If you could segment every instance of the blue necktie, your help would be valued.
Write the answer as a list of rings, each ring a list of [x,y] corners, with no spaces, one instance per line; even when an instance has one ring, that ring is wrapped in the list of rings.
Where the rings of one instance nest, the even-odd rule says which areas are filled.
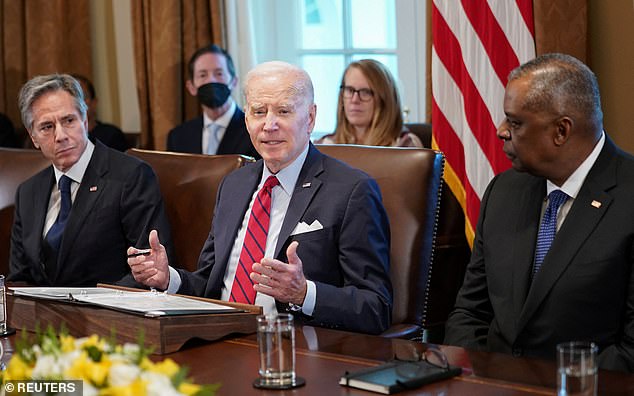
[[[568,198],[567,194],[560,190],[553,190],[548,197],[549,202],[541,223],[537,238],[533,271],[533,277],[538,273],[545,257],[548,252],[556,234],[557,218],[557,214],[559,209]]]
[[[55,251],[59,251],[64,230],[72,205],[71,194],[71,185],[72,181],[68,176],[64,175],[59,179],[58,186],[61,196],[61,204],[59,213],[55,222],[46,235],[46,239],[48,243]]]

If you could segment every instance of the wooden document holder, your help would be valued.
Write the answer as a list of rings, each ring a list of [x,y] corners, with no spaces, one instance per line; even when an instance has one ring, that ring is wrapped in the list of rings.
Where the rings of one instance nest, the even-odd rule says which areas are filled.
[[[150,317],[71,301],[43,299],[7,294],[7,306],[9,325],[14,328],[34,332],[37,324],[43,330],[50,324],[57,329],[64,325],[72,336],[80,337],[94,334],[109,337],[115,329],[117,342],[127,342],[136,343],[141,329],[145,332],[145,345],[153,347],[156,354],[165,354],[177,351],[189,340],[195,338],[211,341],[216,340],[233,333],[249,334],[256,332],[256,316],[262,313],[262,307],[191,297],[197,299],[238,308],[239,312]]]

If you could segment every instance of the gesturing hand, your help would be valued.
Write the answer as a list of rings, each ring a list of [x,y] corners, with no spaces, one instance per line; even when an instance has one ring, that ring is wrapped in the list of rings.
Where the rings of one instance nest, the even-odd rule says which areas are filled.
[[[252,268],[253,272],[249,275],[255,283],[254,287],[255,291],[269,295],[281,302],[302,305],[307,291],[307,284],[303,272],[302,262],[297,253],[298,242],[294,241],[288,246],[287,251],[288,264],[275,259],[266,258],[262,259],[260,263],[254,263]]]
[[[127,262],[131,269],[132,275],[136,281],[150,287],[154,287],[163,290],[167,289],[169,282],[169,265],[165,247],[161,244],[156,230],[152,230],[149,235],[150,253],[129,257],[140,252],[138,248],[129,247],[127,251],[128,257]]]

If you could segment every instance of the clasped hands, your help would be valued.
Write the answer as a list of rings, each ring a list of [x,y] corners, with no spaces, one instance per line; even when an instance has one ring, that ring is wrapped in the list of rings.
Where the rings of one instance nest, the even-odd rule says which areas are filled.
[[[253,263],[251,277],[254,283],[254,291],[266,294],[283,303],[303,304],[307,289],[306,279],[303,273],[302,262],[296,252],[299,242],[293,241],[287,249],[288,263],[269,258],[263,258],[260,263]],[[150,253],[136,256],[141,250],[130,246],[127,250],[128,257],[127,261],[134,279],[139,283],[165,291],[169,285],[169,263],[165,248],[160,242],[157,230],[152,230],[149,235]]]

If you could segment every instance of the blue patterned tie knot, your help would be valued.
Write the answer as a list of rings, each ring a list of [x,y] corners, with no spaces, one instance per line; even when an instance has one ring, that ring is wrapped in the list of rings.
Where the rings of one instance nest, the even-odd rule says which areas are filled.
[[[57,219],[46,235],[46,239],[50,246],[56,251],[58,251],[60,246],[64,229],[66,223],[72,206],[71,193],[71,185],[72,181],[68,176],[64,175],[60,177],[58,184],[58,188],[60,192],[61,200],[60,210]]]
[[[557,222],[557,216],[559,208],[564,204],[569,197],[567,194],[560,190],[553,190],[548,197],[548,205],[542,219],[537,238],[537,242],[535,252],[535,257],[533,271],[533,278],[540,269],[544,259],[550,248],[556,234]]]

